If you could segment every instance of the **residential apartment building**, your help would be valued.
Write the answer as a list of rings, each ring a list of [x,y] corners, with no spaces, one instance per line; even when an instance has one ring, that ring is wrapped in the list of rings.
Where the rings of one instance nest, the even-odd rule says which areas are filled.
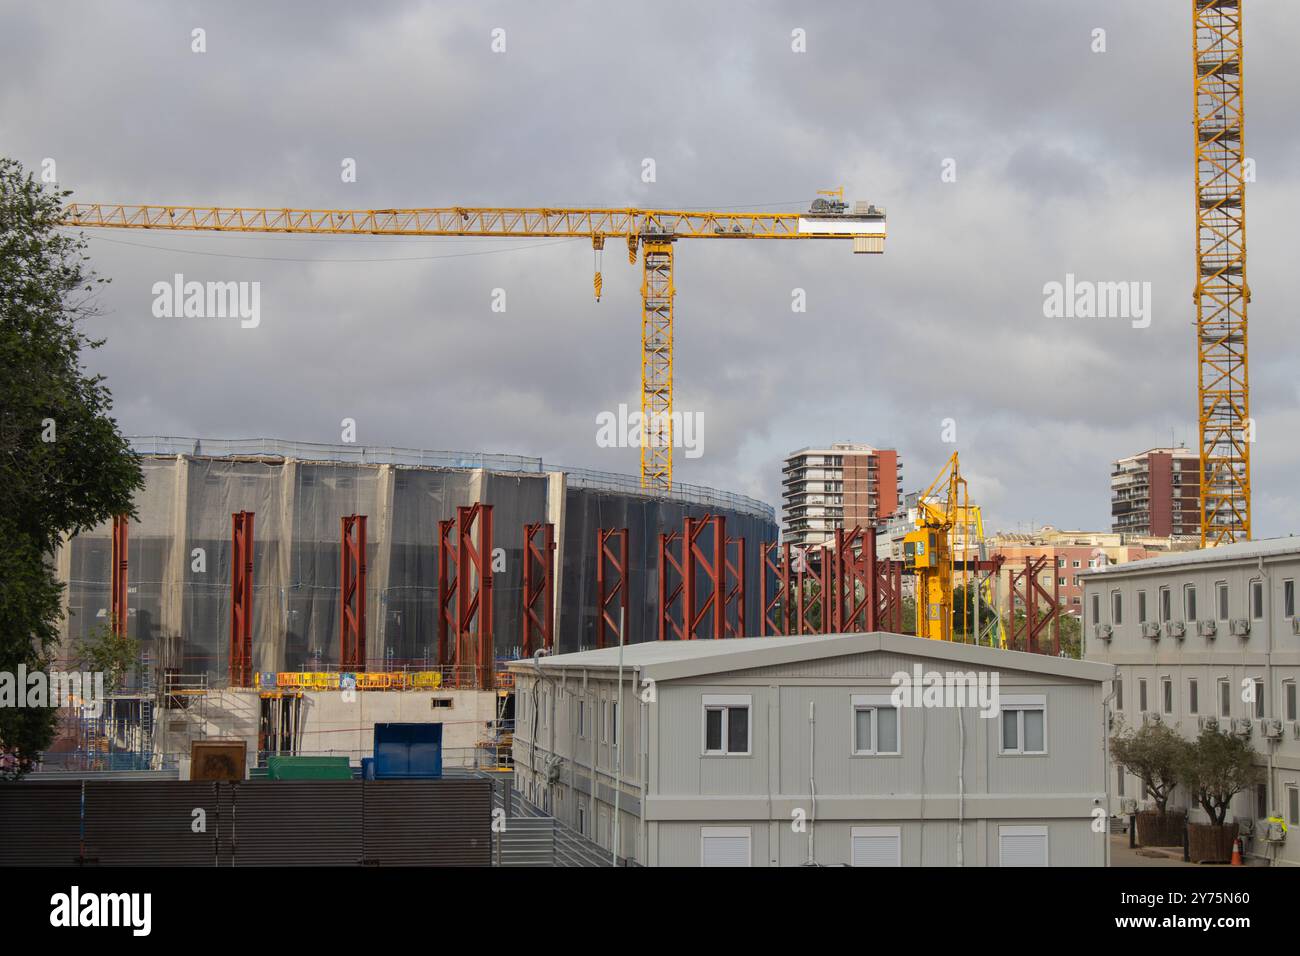
[[[1005,614],[1009,608],[1010,574],[1024,570],[1026,560],[1048,559],[1040,582],[1050,593],[1056,588],[1063,611],[1077,617],[1083,613],[1083,594],[1082,575],[1089,569],[1134,561],[1171,552],[1191,550],[1199,545],[1196,540],[1100,532],[1061,530],[1048,525],[1034,532],[1024,533],[1001,532],[986,539],[986,553],[1000,556],[1005,560],[998,582],[993,590],[999,610]]]
[[[1157,536],[1200,535],[1200,502],[1199,456],[1196,451],[1184,447],[1156,448],[1113,462],[1111,477],[1112,531],[1129,534]]]
[[[1109,838],[1092,827],[1093,810],[1107,805],[1103,699],[1114,669],[1096,663],[883,633],[641,643],[623,648],[609,648],[510,663],[518,706],[513,751],[516,788],[532,803],[630,861],[649,866],[942,866],[1105,865]],[[955,676],[997,691],[993,708],[977,706],[972,697],[899,701],[891,696],[899,676]]]
[[[783,539],[799,545],[817,545],[834,540],[834,529],[871,526],[898,510],[902,491],[902,466],[896,451],[855,443],[833,443],[827,448],[803,448],[787,456],[783,469]]]
[[[1131,727],[1154,721],[1171,724],[1190,740],[1207,724],[1250,740],[1265,779],[1254,791],[1237,795],[1231,817],[1253,831],[1244,838],[1247,852],[1280,865],[1300,865],[1300,702],[1296,697],[1300,671],[1300,627],[1296,615],[1296,585],[1300,578],[1300,538],[1290,537],[1238,543],[1102,568],[1085,573],[1085,658],[1117,666],[1112,709]],[[1140,781],[1112,767],[1112,790],[1121,801],[1143,800]],[[1292,829],[1282,845],[1264,841],[1259,821],[1279,813]],[[1172,806],[1187,808],[1191,801],[1181,788],[1175,791]],[[1191,820],[1205,822],[1203,811],[1192,806]]]

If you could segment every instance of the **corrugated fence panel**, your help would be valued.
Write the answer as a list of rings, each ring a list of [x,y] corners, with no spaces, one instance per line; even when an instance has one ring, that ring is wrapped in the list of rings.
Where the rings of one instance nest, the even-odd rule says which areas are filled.
[[[0,784],[0,865],[53,866],[75,865],[79,859],[81,783],[23,783]]]
[[[499,858],[500,865],[504,867],[555,866],[555,848],[556,842],[555,821],[548,817],[512,817],[505,822],[505,831],[495,835],[501,844]]]
[[[364,833],[365,863],[373,865],[416,865],[487,866],[492,864],[492,835],[491,831],[492,781],[478,779],[456,780],[422,780],[364,781]]]
[[[359,781],[280,781],[257,780],[240,783],[233,790],[234,848],[232,858],[234,865],[357,865],[362,857],[362,793]]]
[[[221,820],[218,808],[218,784],[203,781],[129,782],[86,782],[86,824],[85,855],[88,863],[103,865],[213,866],[216,862],[218,837],[223,828],[229,828],[229,819]]]

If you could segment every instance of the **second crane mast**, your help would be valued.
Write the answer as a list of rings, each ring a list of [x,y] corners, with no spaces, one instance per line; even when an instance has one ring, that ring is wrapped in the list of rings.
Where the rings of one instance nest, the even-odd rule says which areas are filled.
[[[884,253],[885,212],[866,203],[855,203],[852,212],[842,199],[818,198],[806,213],[764,213],[672,210],[467,207],[349,210],[70,203],[63,222],[69,226],[223,232],[399,236],[528,237],[588,238],[599,253],[607,239],[625,239],[630,262],[635,263],[638,250],[642,253],[641,487],[666,493],[672,486],[674,358],[674,242],[684,239],[852,240],[853,253]],[[603,281],[597,270],[594,285],[598,299]]]

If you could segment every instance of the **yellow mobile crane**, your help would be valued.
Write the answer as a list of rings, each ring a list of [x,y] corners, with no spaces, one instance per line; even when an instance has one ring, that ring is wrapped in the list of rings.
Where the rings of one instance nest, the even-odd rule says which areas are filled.
[[[625,240],[630,264],[642,253],[641,411],[642,415],[641,486],[666,493],[672,487],[674,305],[673,244],[680,239],[851,240],[854,253],[883,254],[886,229],[884,210],[860,201],[850,210],[840,190],[824,191],[805,213],[767,213],[644,209],[500,208],[468,207],[349,210],[73,203],[66,208],[65,226],[220,232],[445,237],[565,237],[590,239],[598,258],[594,284],[597,301],[603,288],[598,259],[607,239]]]

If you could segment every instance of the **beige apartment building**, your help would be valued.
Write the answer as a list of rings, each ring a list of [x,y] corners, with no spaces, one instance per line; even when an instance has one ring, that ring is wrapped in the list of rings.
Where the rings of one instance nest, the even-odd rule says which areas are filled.
[[[804,448],[794,452],[785,459],[783,470],[783,539],[797,545],[818,545],[834,540],[835,528],[871,527],[898,509],[902,491],[902,466],[897,451],[859,443],[836,442],[825,448]]]

